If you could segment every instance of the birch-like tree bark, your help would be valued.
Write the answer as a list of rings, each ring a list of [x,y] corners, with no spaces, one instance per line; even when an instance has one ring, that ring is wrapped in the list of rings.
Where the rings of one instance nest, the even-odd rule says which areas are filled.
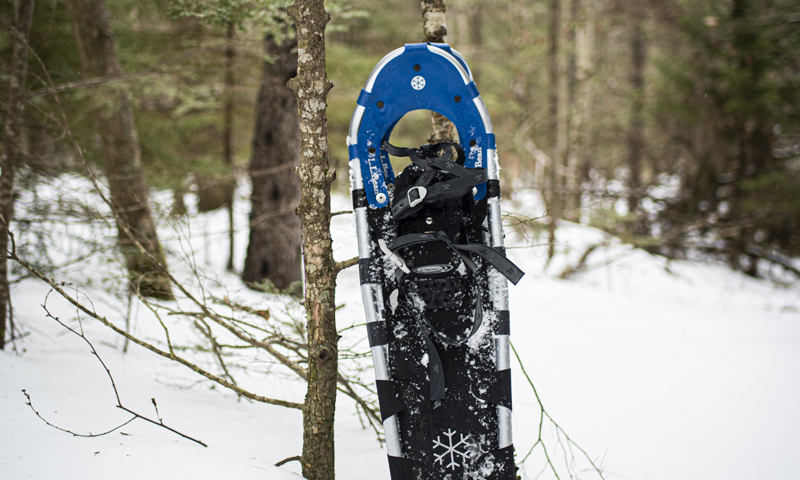
[[[447,29],[445,16],[446,8],[443,0],[421,0],[421,4],[425,42],[436,43],[447,43]],[[432,144],[444,141],[454,141],[457,134],[455,127],[446,117],[436,112],[432,112],[432,133],[428,143]]]
[[[19,162],[20,150],[20,137],[24,108],[23,98],[25,94],[28,52],[28,44],[34,8],[34,0],[14,0],[14,31],[12,36],[13,48],[8,96],[7,113],[4,129],[4,141],[0,180],[0,212],[3,218],[0,224],[0,292],[0,350],[4,349],[7,327],[10,323],[10,291],[8,277],[8,259],[4,256],[9,247],[9,238],[7,229],[12,221],[14,210],[14,199],[13,195],[15,174]]]
[[[125,259],[131,288],[146,296],[168,299],[172,298],[171,287],[168,279],[161,269],[166,268],[163,252],[159,243],[149,205],[149,194],[142,167],[141,151],[138,142],[131,103],[126,90],[118,84],[111,84],[104,87],[101,94],[94,97],[92,107],[96,130],[100,138],[102,159],[108,182],[111,201],[115,207],[118,230],[118,242]],[[103,0],[68,0],[70,17],[81,63],[81,74],[84,79],[113,75],[121,75],[122,71],[117,54],[115,38],[111,29],[109,10]],[[162,265],[157,266],[136,247],[137,242]]]
[[[298,169],[301,184],[301,197],[298,213],[301,221],[305,284],[304,304],[307,317],[308,357],[308,388],[303,411],[303,434],[302,473],[308,480],[333,480],[335,476],[334,451],[334,422],[338,361],[338,335],[335,319],[335,294],[337,267],[333,258],[330,231],[330,187],[336,175],[328,160],[326,102],[327,96],[333,85],[328,81],[326,71],[325,28],[330,18],[324,7],[324,0],[296,0],[287,10],[296,27],[298,47],[298,75],[287,83],[295,94],[299,113],[300,147],[300,161]]]
[[[251,197],[250,234],[242,279],[249,283],[256,283],[268,279],[278,288],[284,289],[301,278],[301,239],[300,222],[295,212],[300,200],[300,181],[293,168],[297,165],[300,149],[300,133],[298,129],[298,108],[293,91],[285,85],[297,72],[297,41],[287,37],[279,45],[272,34],[265,36],[265,52],[270,58],[264,64],[258,99],[249,170],[253,188]]]

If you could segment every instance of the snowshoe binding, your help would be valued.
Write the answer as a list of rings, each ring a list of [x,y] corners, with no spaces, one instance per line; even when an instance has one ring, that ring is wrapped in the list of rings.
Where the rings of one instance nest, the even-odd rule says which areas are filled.
[[[352,196],[357,222],[360,278],[392,480],[513,480],[515,475],[511,426],[511,392],[507,279],[516,284],[524,273],[506,258],[503,245],[497,160],[491,122],[464,58],[445,44],[410,44],[389,54],[375,67],[359,97],[348,135]],[[436,111],[451,120],[458,130],[460,142],[446,142],[412,149],[392,146],[388,141],[395,125],[407,112],[422,109]],[[395,177],[388,155],[409,158],[410,164]]]

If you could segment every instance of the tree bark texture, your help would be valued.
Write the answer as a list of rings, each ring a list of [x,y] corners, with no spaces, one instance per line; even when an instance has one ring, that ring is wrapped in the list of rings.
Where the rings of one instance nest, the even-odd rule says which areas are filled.
[[[577,17],[576,7],[579,0],[562,0],[561,23],[562,48],[559,56],[558,113],[557,149],[558,161],[557,171],[558,179],[558,190],[559,218],[573,220],[576,208],[570,204],[571,188],[574,188],[574,171],[570,169],[569,158],[570,147],[573,133],[570,128],[574,108],[574,93],[576,81],[575,34],[575,25]]]
[[[549,70],[548,125],[551,163],[547,172],[548,188],[545,197],[550,222],[548,226],[549,239],[548,258],[552,258],[555,253],[555,235],[556,223],[560,216],[559,162],[561,158],[559,147],[560,91],[561,79],[560,45],[562,8],[561,0],[551,0],[550,4],[549,35],[549,48],[548,52]]]
[[[0,180],[0,212],[4,220],[0,224],[0,252],[5,253],[9,248],[9,238],[7,228],[10,224],[14,214],[14,198],[13,194],[16,169],[19,163],[21,130],[24,108],[23,98],[25,93],[25,87],[27,70],[28,48],[27,42],[30,35],[34,6],[34,0],[16,0],[14,7],[15,18],[13,27],[15,31],[12,36],[13,46],[6,120],[4,128],[4,141]],[[0,350],[4,349],[7,327],[10,323],[10,289],[8,277],[8,260],[4,257],[0,257]]]
[[[635,19],[631,39],[632,68],[630,80],[632,92],[631,117],[628,135],[628,162],[630,173],[628,188],[630,192],[628,198],[628,206],[629,212],[633,213],[637,210],[640,198],[642,157],[643,153],[643,139],[644,121],[643,117],[644,97],[644,71],[646,56],[646,41],[641,19]]]
[[[149,205],[149,195],[142,167],[141,153],[134,123],[132,106],[126,90],[121,86],[106,86],[100,95],[95,96],[92,115],[95,120],[95,127],[100,137],[104,168],[108,181],[111,201],[116,211],[119,245],[125,258],[131,288],[144,295],[171,300],[172,295],[169,281],[159,268],[166,268],[163,252],[159,244]],[[85,79],[122,74],[117,54],[115,38],[111,29],[109,10],[103,0],[69,0],[68,6],[81,64],[81,75]],[[162,265],[157,266],[135,246],[134,239]],[[125,234],[126,227],[132,235]]]
[[[226,59],[224,84],[225,88],[225,98],[223,110],[224,123],[223,128],[223,160],[233,174],[234,157],[233,146],[233,130],[234,84],[234,67],[235,51],[234,47],[235,27],[234,21],[228,21],[226,35],[227,43],[225,54]],[[232,175],[226,184],[225,194],[226,193],[225,205],[228,212],[228,260],[226,266],[227,271],[233,271],[234,245],[234,198],[236,182]]]
[[[308,367],[308,389],[304,404],[302,470],[303,475],[310,480],[333,480],[335,476],[334,451],[334,422],[338,361],[338,334],[335,321],[335,304],[336,268],[333,257],[330,230],[330,188],[336,173],[329,165],[327,139],[326,98],[332,86],[326,76],[325,27],[330,18],[324,7],[324,0],[296,0],[287,10],[296,27],[298,47],[298,75],[289,82],[298,104],[301,151],[298,171],[301,184],[301,200],[298,208],[302,229],[302,242],[305,273],[305,295],[304,304],[307,316],[309,352]]]
[[[425,42],[436,43],[447,43],[447,29],[445,16],[446,8],[443,0],[421,0],[421,4],[423,24],[423,31],[425,38]],[[446,117],[436,112],[432,112],[431,120],[432,122],[432,131],[430,139],[428,141],[432,144],[444,141],[454,141],[457,135],[455,127]]]
[[[567,192],[565,209],[570,220],[575,221],[580,219],[580,187],[583,181],[589,159],[588,151],[591,140],[591,135],[593,96],[594,52],[595,32],[594,28],[595,16],[594,0],[573,0],[576,13],[575,30],[575,85],[573,107],[573,112],[570,121],[571,140],[567,162],[567,169],[569,173],[566,179]]]
[[[251,197],[250,234],[243,274],[245,282],[256,283],[268,279],[278,288],[283,289],[301,279],[301,238],[300,221],[294,211],[300,202],[300,181],[294,169],[298,162],[300,151],[300,138],[297,102],[292,91],[285,85],[297,72],[297,42],[286,37],[279,46],[273,36],[268,34],[265,39],[265,52],[272,58],[264,63],[261,85],[259,91],[249,170],[253,188]]]

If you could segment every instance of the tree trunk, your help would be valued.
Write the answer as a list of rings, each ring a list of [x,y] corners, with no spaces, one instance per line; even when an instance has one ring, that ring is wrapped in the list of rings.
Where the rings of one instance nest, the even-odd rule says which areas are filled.
[[[287,10],[296,27],[298,46],[298,65],[297,76],[288,82],[295,94],[299,109],[301,152],[298,170],[301,184],[301,201],[298,208],[303,234],[302,240],[305,275],[305,295],[304,304],[307,316],[309,353],[308,366],[308,389],[304,404],[303,433],[302,474],[309,480],[331,480],[335,478],[334,450],[334,422],[338,361],[338,334],[335,321],[336,266],[333,258],[330,231],[330,188],[336,173],[328,164],[326,100],[332,85],[326,76],[325,27],[330,18],[324,7],[324,0],[296,0]]]
[[[243,280],[249,283],[256,283],[268,279],[278,288],[284,289],[301,278],[301,238],[300,223],[295,210],[300,201],[300,181],[293,167],[297,165],[300,149],[300,137],[297,104],[292,91],[285,85],[297,72],[296,40],[284,39],[281,45],[276,44],[273,36],[268,34],[265,39],[265,52],[272,58],[264,63],[261,86],[259,91],[249,171],[253,187],[251,199],[252,207],[250,218],[250,238],[244,267]]]
[[[233,173],[234,156],[233,147],[233,115],[234,65],[235,51],[234,47],[235,25],[234,21],[228,21],[226,34],[227,44],[225,52],[226,61],[225,65],[224,96],[223,155],[224,162],[230,169],[231,177],[226,183],[226,194],[225,205],[228,212],[228,259],[226,267],[227,271],[233,271],[234,245],[234,199],[236,182]]]
[[[474,82],[478,85],[482,69],[480,53],[482,44],[484,43],[484,24],[486,21],[486,11],[483,5],[483,0],[478,0],[467,6],[468,17],[467,22],[468,28],[466,33],[468,32],[467,38],[469,45],[468,52],[470,56],[469,58],[474,59],[471,68],[472,77]],[[459,49],[465,46],[459,45]]]
[[[14,7],[14,31],[12,36],[13,46],[6,120],[4,128],[4,142],[2,162],[2,172],[0,176],[0,210],[3,220],[0,224],[0,252],[5,253],[9,248],[9,238],[7,230],[13,217],[14,209],[14,199],[13,194],[15,173],[19,162],[20,128],[23,117],[25,87],[27,71],[28,45],[34,7],[34,0],[16,0]],[[0,257],[0,350],[4,349],[7,325],[11,325],[10,292],[8,276],[8,260],[4,257]],[[9,328],[10,336],[13,336],[13,328]]]
[[[446,7],[443,0],[421,0],[421,4],[425,42],[436,43],[447,43],[447,30],[445,16]],[[428,141],[432,144],[444,141],[454,141],[456,137],[457,133],[454,125],[444,116],[432,111],[432,134]]]
[[[575,221],[580,219],[580,203],[581,193],[580,188],[587,170],[588,154],[592,116],[593,90],[592,78],[594,71],[594,0],[573,0],[575,4],[576,15],[575,52],[575,89],[573,107],[573,112],[570,123],[571,140],[567,162],[567,169],[569,173],[566,180],[566,197],[567,203],[566,210],[570,220]]]
[[[642,19],[636,18],[634,24],[631,39],[632,64],[631,83],[631,94],[632,100],[630,125],[628,135],[628,162],[630,173],[628,185],[629,192],[628,201],[629,212],[633,214],[638,210],[638,204],[641,197],[641,169],[643,149],[643,134],[644,78],[644,72],[646,53],[645,36],[642,26]]]
[[[561,0],[550,0],[549,46],[548,50],[550,87],[548,100],[549,108],[548,128],[551,163],[547,172],[548,186],[545,200],[547,205],[548,214],[550,221],[548,228],[549,237],[548,258],[552,258],[555,253],[555,235],[556,223],[560,216],[559,179],[559,163],[561,159],[559,147],[560,91],[562,70],[560,58]]]
[[[564,43],[563,62],[564,75],[559,97],[564,109],[560,109],[559,129],[562,160],[561,191],[559,198],[561,202],[561,217],[571,221],[576,221],[579,216],[579,210],[575,195],[577,188],[577,172],[571,152],[574,141],[575,130],[572,128],[575,117],[575,105],[577,78],[576,45],[577,27],[581,0],[565,0],[569,5],[569,15],[562,13],[562,22],[567,21],[562,27],[562,32],[567,36]]]
[[[571,29],[570,15],[566,12],[572,0],[561,0],[560,19],[560,35],[562,39],[566,37],[566,42],[558,42],[563,43],[558,54],[558,68],[559,72],[557,84],[557,92],[558,96],[556,146],[554,157],[556,164],[553,171],[555,176],[554,193],[557,215],[558,219],[564,218],[566,198],[565,183],[568,173],[566,168],[570,137],[569,124],[571,105],[571,85],[573,77],[570,73],[570,67],[573,43],[569,33]]]
[[[115,207],[119,244],[126,261],[131,289],[144,295],[165,299],[172,299],[171,287],[168,278],[161,273],[161,268],[166,268],[163,252],[159,244],[149,205],[149,195],[142,167],[141,153],[138,142],[130,99],[123,87],[113,84],[102,89],[103,95],[96,95],[92,113],[100,140],[105,172],[108,179],[111,201]],[[68,6],[81,64],[81,76],[86,79],[122,73],[116,50],[116,44],[110,24],[110,13],[103,0],[69,0]],[[145,250],[162,265],[157,266],[135,246],[134,240],[143,246]],[[125,231],[126,227],[131,232],[130,237]]]

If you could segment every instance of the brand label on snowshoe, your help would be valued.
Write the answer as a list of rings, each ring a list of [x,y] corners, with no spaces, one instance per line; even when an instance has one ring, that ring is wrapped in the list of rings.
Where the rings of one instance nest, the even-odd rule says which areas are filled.
[[[413,269],[414,272],[420,274],[434,274],[445,273],[454,269],[453,265],[449,264],[434,264],[432,265],[427,265],[418,267]]]

